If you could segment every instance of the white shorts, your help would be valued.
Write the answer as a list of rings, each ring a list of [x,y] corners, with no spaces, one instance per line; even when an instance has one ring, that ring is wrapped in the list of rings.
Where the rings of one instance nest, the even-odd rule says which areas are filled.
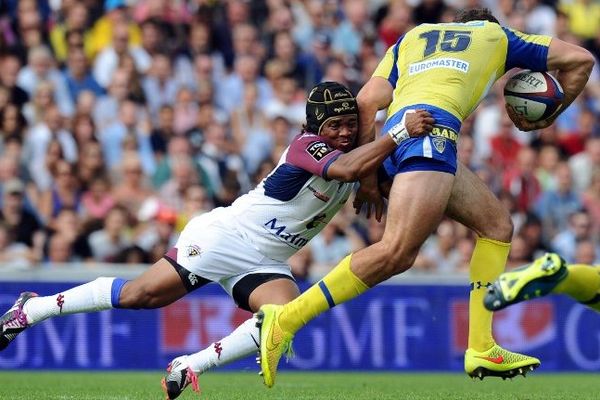
[[[175,245],[176,253],[172,250],[166,254],[182,267],[196,275],[219,284],[233,297],[233,289],[236,283],[246,276],[253,274],[281,274],[286,275],[293,279],[290,268],[287,264],[269,258],[263,255],[232,226],[232,222],[227,221],[226,209],[218,208],[212,211],[193,218],[185,227]]]

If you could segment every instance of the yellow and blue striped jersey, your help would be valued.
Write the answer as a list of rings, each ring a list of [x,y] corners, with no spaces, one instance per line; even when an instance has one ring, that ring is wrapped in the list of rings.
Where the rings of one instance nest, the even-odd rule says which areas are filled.
[[[394,88],[393,100],[388,109],[388,118],[406,107],[413,105],[429,105],[452,114],[446,118],[438,112],[433,112],[435,119],[445,119],[446,125],[458,130],[461,122],[474,110],[496,80],[508,70],[514,67],[526,68],[538,71],[547,71],[547,52],[552,37],[537,35],[529,35],[486,21],[473,21],[466,23],[421,24],[408,32],[389,48],[373,75],[387,79]]]

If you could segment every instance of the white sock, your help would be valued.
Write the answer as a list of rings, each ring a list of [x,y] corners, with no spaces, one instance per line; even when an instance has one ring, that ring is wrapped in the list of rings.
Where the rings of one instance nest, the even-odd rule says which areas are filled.
[[[257,321],[255,317],[250,318],[252,319],[247,320],[235,329],[231,334],[217,342],[213,343],[205,349],[199,352],[189,355],[187,360],[192,370],[197,373],[202,373],[214,367],[218,367],[248,356],[256,352],[259,347],[259,330],[256,326]]]
[[[29,323],[34,324],[55,316],[77,313],[100,311],[113,308],[111,301],[111,297],[112,285],[115,278],[100,277],[95,280],[79,286],[70,289],[64,292],[49,296],[31,298],[25,304],[23,308]]]

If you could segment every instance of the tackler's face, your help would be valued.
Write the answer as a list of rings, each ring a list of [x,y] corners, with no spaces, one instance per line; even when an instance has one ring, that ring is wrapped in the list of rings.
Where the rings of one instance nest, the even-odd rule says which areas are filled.
[[[358,117],[355,113],[354,115],[346,115],[337,117],[333,117],[327,120],[322,126],[320,131],[320,135],[328,139],[334,147],[336,149],[345,152],[349,152],[354,148],[358,132]]]

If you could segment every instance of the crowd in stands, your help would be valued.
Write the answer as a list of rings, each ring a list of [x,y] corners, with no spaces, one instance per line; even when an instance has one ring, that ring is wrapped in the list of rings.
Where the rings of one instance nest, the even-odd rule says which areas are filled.
[[[43,268],[53,263],[77,262],[152,263],[163,255],[191,217],[228,204],[255,186],[275,165],[291,139],[303,129],[306,93],[316,83],[328,79],[346,84],[355,94],[371,75],[384,51],[409,29],[419,23],[451,21],[457,7],[489,6],[502,23],[528,33],[547,34],[584,46],[600,59],[600,2],[592,0],[539,1],[534,0],[2,0],[0,8],[0,267]],[[488,184],[512,212],[516,229],[508,267],[520,265],[548,250],[556,250],[571,262],[600,262],[600,74],[595,70],[584,93],[552,126],[538,133],[517,132],[504,110],[503,81],[498,82],[471,118],[463,123],[458,156]],[[354,214],[350,203],[309,245],[289,261],[298,277],[320,275],[345,255],[381,239],[383,225]],[[423,247],[413,270],[417,273],[466,271],[474,243],[473,234],[457,223],[445,219]],[[386,113],[377,115],[380,128]]]

